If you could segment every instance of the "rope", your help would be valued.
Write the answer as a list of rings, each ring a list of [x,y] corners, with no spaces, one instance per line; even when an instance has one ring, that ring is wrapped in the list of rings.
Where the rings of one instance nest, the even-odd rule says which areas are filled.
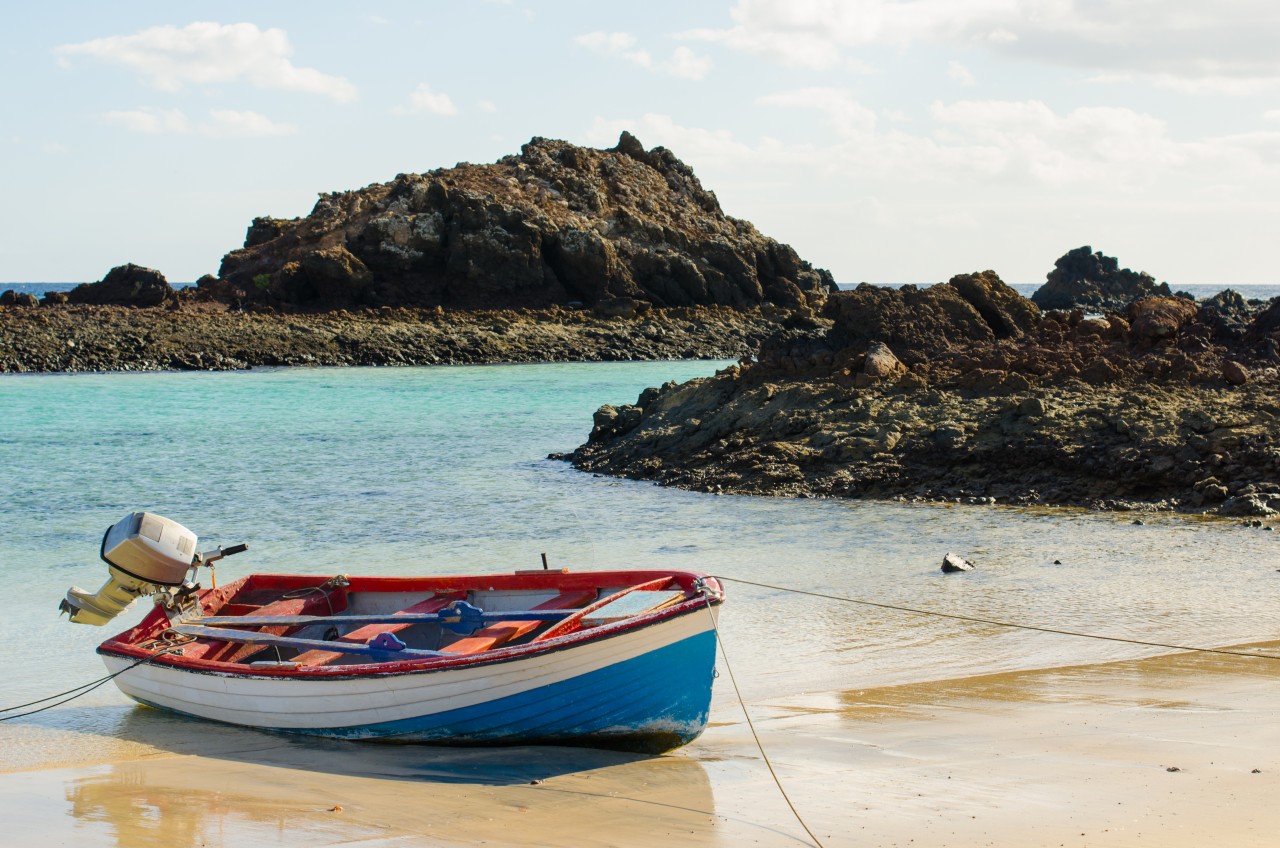
[[[731,683],[751,733],[763,760],[780,793],[798,822],[818,848],[824,848],[822,843],[805,822],[786,792],[762,744],[747,707],[736,682],[715,617],[711,610],[711,605],[709,600],[705,608],[710,618],[723,661]]]
[[[70,702],[96,689],[127,671],[141,664],[151,661],[158,656],[171,650],[171,646],[167,646],[132,663],[121,670],[57,694],[26,703],[0,709],[0,713],[7,713],[27,707],[53,700],[69,695],[70,696],[36,709],[10,715],[0,716],[0,722],[7,721],[36,714]]]
[[[1280,660],[1280,656],[1275,655],[1180,645],[1096,634],[1008,622],[971,616],[947,613],[827,594],[716,575],[716,580],[725,581],[796,594],[895,611],[1032,631],[1181,651],[1241,657]]]

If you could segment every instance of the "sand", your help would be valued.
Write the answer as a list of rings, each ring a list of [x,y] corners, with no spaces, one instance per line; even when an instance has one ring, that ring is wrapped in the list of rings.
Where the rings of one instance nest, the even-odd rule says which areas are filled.
[[[1209,655],[1178,656],[1007,674],[907,686],[797,696],[783,702],[751,703],[757,729],[794,804],[825,846],[1140,846],[1274,846],[1280,822],[1280,662]],[[593,846],[598,845],[789,846],[809,843],[761,761],[727,681],[721,679],[708,733],[683,750],[653,758],[577,749],[525,748],[470,750],[325,742],[252,732],[126,707],[100,731],[45,730],[61,736],[62,762],[30,762],[0,734],[0,813],[8,846],[407,846],[412,845]]]

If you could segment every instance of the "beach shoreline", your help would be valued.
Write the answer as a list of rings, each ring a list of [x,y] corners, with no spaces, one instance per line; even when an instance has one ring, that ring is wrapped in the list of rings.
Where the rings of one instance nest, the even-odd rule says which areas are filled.
[[[1164,846],[1186,848],[1214,840],[1235,846],[1271,845],[1280,814],[1270,802],[1279,773],[1280,727],[1274,720],[1280,683],[1273,660],[1206,654],[1177,655],[749,702],[756,729],[791,800],[824,845]],[[75,843],[82,845],[418,845],[645,845],[663,839],[691,845],[801,845],[807,841],[760,760],[738,704],[721,685],[706,735],[666,757],[646,757],[571,748],[460,749],[319,742],[176,718],[142,708],[127,709],[123,734],[136,746],[102,763],[37,765],[0,773],[0,809],[13,824],[18,846]],[[69,742],[92,748],[95,734],[66,732]]]

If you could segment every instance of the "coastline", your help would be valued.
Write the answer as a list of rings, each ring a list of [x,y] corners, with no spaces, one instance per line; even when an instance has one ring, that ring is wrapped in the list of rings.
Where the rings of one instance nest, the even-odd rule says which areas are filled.
[[[1236,846],[1269,845],[1280,816],[1271,801],[1279,771],[1280,725],[1273,721],[1280,683],[1269,660],[1177,653],[1153,658],[802,696],[750,705],[759,735],[796,807],[828,848],[857,844],[1162,846],[1188,848],[1213,840]],[[82,845],[382,844],[643,845],[662,837],[693,845],[799,845],[807,842],[760,761],[737,703],[719,690],[707,734],[672,755],[648,758],[582,749],[463,749],[323,743],[175,718],[143,708],[128,708],[117,732],[134,743],[107,761],[0,772],[0,803],[21,846],[75,842]],[[69,745],[94,746],[93,734],[67,734]]]
[[[564,309],[468,311],[398,308],[372,310],[287,313],[232,311],[217,307],[170,309],[64,305],[51,308],[0,308],[0,373],[195,370],[234,370],[262,366],[418,365],[735,358],[752,352],[781,326],[791,312],[767,306],[750,310],[710,307],[654,309],[634,317],[604,317],[589,311]]]

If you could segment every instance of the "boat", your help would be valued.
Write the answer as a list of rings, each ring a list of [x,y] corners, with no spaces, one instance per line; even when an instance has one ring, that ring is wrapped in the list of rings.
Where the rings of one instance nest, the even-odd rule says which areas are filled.
[[[544,568],[497,574],[414,577],[346,575],[251,574],[217,587],[214,563],[248,548],[245,544],[196,553],[197,536],[176,522],[150,512],[134,512],[106,530],[100,551],[110,576],[98,593],[71,588],[59,607],[77,623],[106,624],[138,598],[150,597],[155,605],[139,624],[103,642],[98,650],[120,691],[141,704],[205,719],[266,730],[345,739],[468,745],[564,744],[658,753],[692,742],[707,726],[716,654],[716,618],[725,593],[715,577],[691,571],[655,570],[574,571]],[[195,580],[204,568],[215,584],[203,589]]]

